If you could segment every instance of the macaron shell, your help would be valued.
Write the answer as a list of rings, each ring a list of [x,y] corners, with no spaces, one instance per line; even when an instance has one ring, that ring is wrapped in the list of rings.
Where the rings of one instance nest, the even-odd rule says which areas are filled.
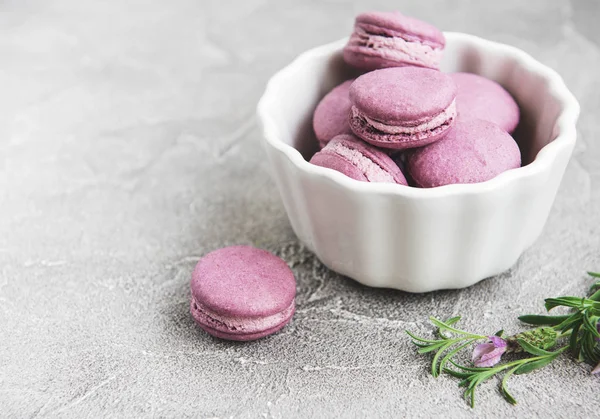
[[[197,323],[202,329],[211,335],[223,339],[237,341],[250,341],[262,338],[277,332],[289,323],[295,311],[295,309],[283,322],[278,325],[271,328],[260,331],[250,333],[238,332],[229,332],[211,327],[201,323]]]
[[[434,26],[428,23],[412,17],[404,15],[397,11],[390,12],[366,12],[357,16],[355,20],[355,24],[361,24],[372,25],[384,31],[387,35],[400,36],[405,38],[430,44],[437,47],[443,48],[445,45],[445,38],[442,32]]]
[[[315,109],[313,117],[313,128],[317,138],[322,146],[323,146],[335,136],[341,134],[348,134],[352,132],[348,123],[348,115],[351,105],[349,97],[349,90],[350,86],[354,80],[347,80],[330,91],[319,103]]]
[[[447,125],[440,126],[435,129],[418,134],[409,135],[385,134],[372,128],[358,118],[351,118],[350,125],[355,135],[367,142],[375,146],[388,149],[399,150],[403,150],[425,146],[440,140],[451,130],[454,123],[454,119]]]
[[[397,12],[368,12],[360,15],[356,18],[353,32],[343,52],[344,60],[352,66],[368,71],[390,67],[416,66],[438,70],[445,44],[445,38],[442,32],[430,24]]]
[[[399,167],[387,153],[372,146],[364,142],[352,135],[347,135],[343,134],[335,137],[323,150],[315,154],[310,162],[314,164],[336,170],[356,180],[373,182],[377,172],[385,172],[391,179],[389,180],[395,183],[407,185],[407,181]],[[345,156],[341,152],[342,148],[350,152],[345,154],[359,155],[363,158],[355,159]]]
[[[293,301],[287,309],[282,311],[279,315],[270,316],[265,318],[224,318],[220,317],[214,318],[214,314],[201,310],[193,298],[190,305],[190,310],[193,317],[197,324],[204,330],[214,336],[232,340],[242,340],[247,341],[263,337],[280,329],[290,321],[295,311],[295,301]]]
[[[358,77],[350,87],[350,99],[353,105],[368,117],[385,123],[418,124],[439,114],[449,107],[456,97],[456,85],[448,75],[435,70],[416,67],[396,67],[376,70]]]
[[[326,147],[311,158],[310,163],[318,166],[335,170],[355,180],[362,181],[369,181],[362,170],[361,170],[349,160],[341,156],[326,149]]]
[[[209,334],[215,337],[228,340],[237,341],[251,341],[259,339],[268,336],[277,332],[283,328],[287,323],[287,322],[276,327],[266,330],[262,332],[258,332],[249,334],[229,333],[214,329],[199,323],[199,327]]]
[[[342,143],[346,147],[357,151],[366,157],[387,172],[392,175],[396,183],[406,185],[406,178],[399,167],[389,155],[386,150],[380,150],[361,140],[353,135],[341,135],[335,140]]]
[[[520,167],[521,163],[520,151],[514,139],[505,131],[491,122],[477,119],[467,120],[459,119],[451,131],[441,140],[419,149],[412,150],[407,156],[407,168],[410,175],[417,185],[426,188],[459,183],[473,183],[482,182],[493,178],[504,171]]]
[[[494,123],[510,133],[513,133],[519,122],[520,114],[518,105],[512,96],[499,84],[491,80],[475,74],[467,73],[453,73],[449,75],[457,86],[457,110],[462,118],[476,118],[486,120]]]
[[[375,70],[394,67],[411,66],[433,68],[414,61],[403,61],[401,62],[396,59],[389,59],[385,57],[385,54],[381,53],[376,55],[366,54],[360,51],[348,47],[343,50],[344,61],[352,66],[369,72]]]
[[[222,316],[248,318],[258,318],[273,315],[287,309],[294,300],[295,294],[295,279],[293,273],[284,261],[268,252],[248,246],[232,246],[211,252],[202,258],[196,266],[192,274],[191,289],[193,298],[202,304],[209,311]]]

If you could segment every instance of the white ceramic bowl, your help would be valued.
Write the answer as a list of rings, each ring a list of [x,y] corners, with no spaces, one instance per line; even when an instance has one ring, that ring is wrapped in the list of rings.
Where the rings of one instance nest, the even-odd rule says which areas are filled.
[[[521,122],[514,136],[521,148],[524,166],[504,173],[491,180],[476,184],[457,184],[428,189],[421,189],[392,184],[358,182],[332,170],[312,165],[307,161],[317,148],[311,124],[313,110],[324,94],[341,81],[355,75],[343,62],[341,54],[345,39],[307,51],[272,77],[258,106],[258,116],[264,130],[264,144],[292,227],[298,237],[329,268],[369,286],[393,288],[413,292],[465,287],[509,269],[541,233],[575,143],[579,105],[558,74],[516,48],[460,33],[446,33],[447,43],[441,70],[446,72],[463,71],[476,73],[499,82],[514,96],[521,108]]]

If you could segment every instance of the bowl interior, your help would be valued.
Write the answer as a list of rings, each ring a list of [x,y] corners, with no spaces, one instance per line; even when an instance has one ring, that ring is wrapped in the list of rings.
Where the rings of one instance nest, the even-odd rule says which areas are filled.
[[[498,82],[511,93],[519,105],[521,112],[521,120],[513,135],[521,150],[523,166],[533,161],[541,149],[557,137],[558,131],[556,121],[563,107],[552,91],[552,81],[548,76],[525,64],[522,56],[527,55],[514,48],[462,34],[447,34],[447,44],[441,68],[445,72],[468,72],[478,74]],[[300,56],[281,76],[290,80],[281,80],[278,84],[278,93],[270,109],[277,109],[279,115],[273,115],[279,126],[280,140],[295,148],[307,161],[319,148],[312,127],[312,114],[320,99],[336,85],[362,73],[344,64],[342,50],[346,40],[341,40],[335,43],[314,49]]]

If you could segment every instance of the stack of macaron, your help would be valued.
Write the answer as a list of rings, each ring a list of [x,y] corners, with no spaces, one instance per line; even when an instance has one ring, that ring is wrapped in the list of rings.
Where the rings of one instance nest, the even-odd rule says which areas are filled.
[[[464,73],[442,73],[439,69],[445,45],[444,35],[434,26],[396,12],[368,12],[356,17],[354,31],[343,51],[345,63],[365,72],[355,79],[344,81],[325,96],[314,110],[313,125],[321,150],[312,157],[311,163],[338,171],[354,179],[369,182],[386,182],[427,188],[458,183],[473,183],[486,181],[505,171],[521,167],[520,149],[511,136],[519,122],[519,107],[509,93],[496,82],[474,74]]]

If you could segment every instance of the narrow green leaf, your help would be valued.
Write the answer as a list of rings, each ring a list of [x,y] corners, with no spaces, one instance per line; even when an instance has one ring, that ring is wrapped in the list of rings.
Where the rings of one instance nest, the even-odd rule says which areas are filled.
[[[581,349],[584,359],[591,364],[595,364],[598,363],[600,357],[596,351],[596,340],[594,336],[586,330],[582,331],[580,342],[581,344]]]
[[[545,299],[545,308],[549,311],[554,308],[560,306],[569,307],[580,308],[584,307],[586,303],[588,304],[594,303],[590,300],[586,300],[585,298],[575,297],[559,297],[557,298],[549,298]]]
[[[460,316],[456,316],[448,319],[444,322],[443,323],[448,326],[451,326],[457,323],[461,318]],[[438,327],[437,334],[443,339],[448,340],[452,339],[452,336],[449,336],[443,333],[442,329]]]
[[[460,316],[455,316],[450,318],[445,321],[445,324],[450,325],[450,326],[455,324],[462,319],[461,318]]]
[[[463,396],[468,402],[471,397],[470,394],[471,396],[471,390],[467,389],[466,389],[463,394]],[[469,403],[470,405],[470,402]]]
[[[420,348],[425,348],[430,346],[430,344],[425,344],[418,342],[412,341],[412,343],[416,346]]]
[[[444,322],[439,320],[434,317],[429,318],[432,324],[433,324],[441,330],[446,330],[460,334],[464,334],[464,332],[458,329],[454,328],[450,325],[445,324]]]
[[[590,292],[599,287],[600,287],[600,281],[595,281],[594,283],[590,285],[589,289],[589,293]]]
[[[583,324],[586,329],[596,338],[600,338],[600,333],[598,332],[596,324],[598,320],[597,318],[592,320],[588,315],[587,313],[583,315]]]
[[[477,336],[479,335],[473,335],[470,333],[455,328],[433,317],[430,317],[430,321],[441,330],[445,330],[451,332],[462,335]],[[481,336],[482,339],[485,336]]]
[[[435,355],[432,361],[431,370],[432,375],[436,378],[439,374],[440,369],[438,369],[438,363],[440,358],[443,353],[444,352],[456,343],[456,341],[450,341],[441,347],[437,353]]]
[[[532,345],[528,342],[522,339],[517,339],[518,344],[528,353],[535,356],[545,356],[552,355],[556,354],[554,352],[550,352],[539,348]]]
[[[592,350],[590,347],[590,342],[589,338],[590,334],[588,333],[586,329],[585,328],[582,332],[580,342],[580,350],[584,360],[590,362],[592,357]]]
[[[555,328],[560,330],[563,332],[565,332],[573,328],[578,325],[581,325],[582,320],[583,316],[582,312],[577,312],[571,316],[563,322],[555,327]]]
[[[486,367],[468,367],[458,364],[457,365],[454,361],[450,360],[449,362],[456,367],[465,371],[473,372],[477,372],[490,371],[491,369],[492,368]]]
[[[596,301],[600,301],[600,288],[600,281],[596,281],[589,289],[589,292],[592,292],[592,295],[589,296],[588,299]]]
[[[569,346],[570,350],[573,355],[573,356],[578,357],[580,352],[578,347],[579,345],[579,332],[581,325],[582,324],[577,324],[572,330],[571,334],[569,338]]]
[[[598,301],[596,302],[600,301],[600,289],[595,292],[589,297],[587,297],[591,300]]]
[[[438,350],[444,346],[446,344],[448,344],[444,341],[440,342],[442,343],[436,344],[431,344],[428,346],[420,348],[416,351],[420,354],[423,354]]]
[[[437,375],[441,374],[447,362],[455,355],[460,351],[471,344],[477,340],[475,339],[471,339],[449,352],[442,359],[439,364],[439,374]]]
[[[472,377],[470,377],[465,379],[464,379],[458,383],[458,386],[461,387],[465,387],[469,385],[471,381]]]
[[[418,337],[409,331],[407,330],[404,331],[414,340],[426,343],[436,343],[440,341],[438,340],[436,340],[426,339]]]
[[[498,331],[493,335],[500,337],[502,337],[502,336],[504,332],[504,330],[502,329]]]
[[[592,272],[588,271],[588,275],[589,275],[596,278],[600,278],[600,273],[596,272]]]
[[[477,385],[478,385],[480,377],[480,374],[474,374],[472,378],[469,381],[468,388],[474,390]]]
[[[499,371],[490,367],[489,371],[479,373],[474,376],[469,385],[468,389],[470,389],[471,399],[471,407],[474,407],[475,403],[475,393],[477,386],[481,383],[485,381],[494,375]]]
[[[528,362],[521,365],[515,370],[514,374],[519,375],[528,373],[535,370],[543,367],[549,364],[556,359],[559,354],[556,355],[544,357],[535,361]]]
[[[524,315],[517,318],[524,323],[535,325],[545,325],[554,326],[559,324],[563,322],[568,319],[571,315],[552,316],[540,315]]]
[[[514,405],[518,404],[517,403],[516,399],[512,396],[508,390],[507,383],[508,385],[508,380],[515,372],[519,367],[516,367],[506,372],[501,382],[501,392],[505,399],[510,403]]]
[[[472,374],[461,372],[449,368],[445,368],[444,367],[443,372],[448,374],[456,378],[462,379],[466,379],[470,377],[471,377]]]
[[[475,406],[475,388],[472,388],[470,387],[466,389],[464,393],[464,397],[468,399],[466,400],[469,400],[469,404],[471,408],[474,408]]]

